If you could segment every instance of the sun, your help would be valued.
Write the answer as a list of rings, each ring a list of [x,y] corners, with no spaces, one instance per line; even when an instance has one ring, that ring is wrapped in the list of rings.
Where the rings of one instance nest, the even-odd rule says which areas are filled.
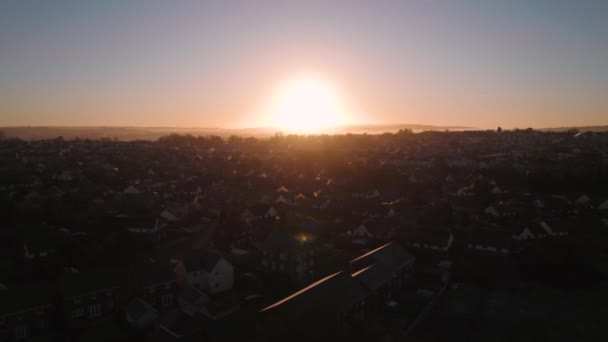
[[[272,124],[287,133],[321,133],[334,126],[344,124],[347,115],[344,104],[331,84],[322,78],[315,76],[306,76],[293,79],[280,86],[274,97],[270,111]]]

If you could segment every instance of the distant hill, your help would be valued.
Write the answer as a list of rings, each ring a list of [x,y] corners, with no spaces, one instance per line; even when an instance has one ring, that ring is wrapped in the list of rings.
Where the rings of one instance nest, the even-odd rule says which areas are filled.
[[[571,130],[577,130],[581,132],[608,132],[608,125],[604,125],[602,126],[585,126],[567,127],[547,128],[539,129],[540,131],[544,131],[563,132]]]
[[[400,130],[406,130],[408,129],[416,132],[423,131],[440,131],[451,130],[455,131],[472,130],[479,129],[474,127],[456,126],[435,126],[431,125],[409,124],[374,125],[365,124],[361,125],[351,125],[336,127],[336,133],[358,133],[379,134],[389,132],[396,132]]]
[[[100,139],[105,138],[123,140],[155,140],[160,137],[174,133],[181,134],[190,134],[194,136],[207,136],[211,135],[226,136],[234,135],[247,136],[266,136],[274,134],[276,130],[268,128],[234,129],[206,128],[157,127],[58,127],[0,127],[0,131],[3,131],[7,137],[14,137],[27,140],[50,139],[56,138],[60,136],[66,139]]]
[[[153,127],[70,127],[52,126],[48,127],[38,126],[22,126],[20,127],[0,127],[7,137],[14,137],[26,140],[51,139],[61,136],[65,139],[100,139],[105,138],[123,140],[155,140],[162,136],[174,133],[181,134],[190,134],[194,136],[201,136],[216,135],[224,137],[235,135],[247,137],[269,137],[282,130],[275,127],[265,127],[234,129],[210,128]],[[438,130],[465,130],[476,129],[471,127],[418,125],[414,124],[396,124],[394,125],[355,125],[339,126],[328,129],[322,133],[333,134],[358,133],[379,134],[387,132],[396,132],[401,129],[409,129],[413,131]]]

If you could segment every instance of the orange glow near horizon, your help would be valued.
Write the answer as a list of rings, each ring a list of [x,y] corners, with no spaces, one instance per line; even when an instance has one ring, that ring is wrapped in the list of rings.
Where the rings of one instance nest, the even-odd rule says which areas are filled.
[[[288,133],[321,133],[334,126],[348,124],[352,119],[344,101],[330,82],[321,77],[309,75],[295,78],[281,85],[274,93],[268,110],[270,118],[270,124]]]

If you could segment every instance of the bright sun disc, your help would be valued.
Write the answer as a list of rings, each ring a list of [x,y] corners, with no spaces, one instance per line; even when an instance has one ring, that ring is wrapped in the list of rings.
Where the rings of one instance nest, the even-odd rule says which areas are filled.
[[[343,105],[332,87],[326,82],[321,79],[315,78],[300,78],[286,84],[280,88],[277,94],[271,110],[273,124],[289,133],[319,133],[328,128],[344,123],[344,110]]]

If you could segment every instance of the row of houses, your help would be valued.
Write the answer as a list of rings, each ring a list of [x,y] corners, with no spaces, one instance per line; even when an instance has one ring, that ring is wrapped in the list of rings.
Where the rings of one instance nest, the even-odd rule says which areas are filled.
[[[415,258],[397,243],[388,243],[350,261],[343,269],[327,276],[261,310],[264,334],[270,339],[285,340],[317,340],[331,337],[339,338],[359,325],[385,305],[392,299],[394,294],[403,289],[412,276]]]
[[[37,284],[35,288],[25,288],[5,286],[0,291],[0,336],[2,341],[15,341],[53,336],[67,336],[92,323],[124,312],[124,319],[135,328],[148,328],[173,311],[182,311],[208,319],[215,319],[238,308],[238,303],[230,293],[234,283],[234,268],[218,251],[198,250],[182,259],[164,263],[159,262],[134,265],[128,269],[111,269],[88,272],[66,274],[56,281],[45,285]]]

